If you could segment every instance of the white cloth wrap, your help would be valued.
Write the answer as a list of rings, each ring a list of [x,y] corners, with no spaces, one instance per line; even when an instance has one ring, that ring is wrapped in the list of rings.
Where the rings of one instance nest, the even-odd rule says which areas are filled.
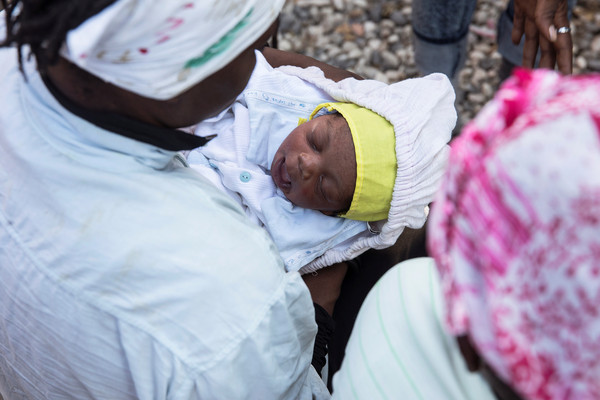
[[[306,69],[287,66],[273,69],[257,51],[257,65],[247,87],[231,108],[217,116],[198,125],[195,133],[202,136],[220,134],[204,147],[190,153],[188,157],[190,164],[223,190],[237,199],[254,222],[265,226],[278,248],[288,270],[298,270],[302,273],[311,272],[332,264],[352,259],[370,248],[382,249],[393,245],[405,227],[421,228],[426,219],[426,209],[437,187],[445,165],[448,149],[447,143],[456,119],[453,90],[445,75],[437,74],[388,85],[379,81],[347,79],[339,83],[326,79],[320,69],[313,67]],[[318,103],[333,100],[350,101],[378,112],[393,123],[397,136],[396,151],[399,156],[398,170],[391,209],[387,220],[371,223],[371,230],[366,222],[327,216],[317,211],[293,206],[275,186],[268,171],[274,155],[282,141],[298,123],[298,117],[306,118]],[[240,176],[247,173],[252,178],[242,183]]]
[[[323,267],[354,258],[370,248],[381,249],[393,245],[406,227],[415,229],[423,226],[426,220],[428,207],[439,185],[447,161],[449,150],[448,142],[456,122],[456,111],[454,107],[455,94],[447,77],[442,74],[431,74],[422,78],[409,79],[389,85],[375,80],[358,80],[351,78],[336,82],[325,78],[323,72],[314,66],[305,69],[289,66],[279,67],[279,70],[293,76],[297,76],[321,89],[337,101],[350,102],[370,109],[389,120],[394,127],[396,138],[396,152],[398,163],[397,173],[391,206],[387,220],[370,223],[371,228],[379,233],[373,235],[368,232],[357,236],[353,242],[329,250],[322,256],[303,268],[300,272],[309,272]]]
[[[81,68],[106,81],[124,89],[146,97],[162,100],[173,98],[222,68],[228,64],[260,37],[277,17],[283,5],[284,0],[230,0],[208,1],[178,0],[161,1],[151,0],[119,0],[114,3],[70,32],[60,54]]]

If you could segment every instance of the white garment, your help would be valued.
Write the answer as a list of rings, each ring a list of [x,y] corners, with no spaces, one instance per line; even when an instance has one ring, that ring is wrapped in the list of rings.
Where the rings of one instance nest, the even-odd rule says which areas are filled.
[[[247,86],[230,108],[216,117],[202,122],[196,128],[196,135],[207,136],[219,132],[218,136],[201,148],[192,151],[188,156],[189,164],[208,178],[216,185],[228,193],[241,204],[249,218],[257,224],[266,228],[278,248],[288,271],[297,271],[325,253],[330,249],[342,244],[347,247],[347,240],[369,231],[365,222],[327,216],[317,211],[294,206],[275,185],[270,174],[271,163],[281,143],[298,124],[300,118],[307,119],[317,105],[333,99],[320,90],[297,77],[287,75],[271,67],[260,52],[256,51],[257,64]]]
[[[445,164],[448,141],[456,116],[453,106],[454,95],[448,79],[439,74],[389,85],[377,81],[348,79],[339,84],[324,77],[322,71],[315,67],[305,69],[287,66],[273,69],[260,52],[256,51],[257,64],[247,86],[231,107],[214,118],[204,121],[196,127],[196,134],[206,137],[221,132],[205,146],[191,152],[187,157],[190,164],[240,203],[253,221],[267,229],[278,248],[288,270],[304,273],[354,258],[370,248],[384,248],[393,245],[405,227],[420,228],[426,219],[425,208],[432,198]],[[317,104],[334,100],[350,101],[378,112],[396,125],[396,146],[399,162],[393,199],[388,219],[371,224],[372,230],[366,222],[327,216],[317,211],[300,208],[291,204],[275,186],[270,175],[271,162],[280,144],[297,125],[300,118],[307,119]],[[421,106],[420,112],[409,112],[414,106]]]
[[[15,50],[1,50],[0,55],[0,327],[0,394],[7,399],[242,399],[305,399],[330,397],[310,365],[316,328],[310,294],[298,273],[286,273],[273,245],[265,232],[247,221],[239,206],[191,169],[181,166],[175,154],[103,130],[69,113],[49,94],[32,65],[26,65],[27,83],[18,70]]]
[[[343,364],[333,378],[333,398],[342,400],[362,399],[375,400],[380,399],[435,400],[496,400],[489,386],[479,374],[469,372],[454,337],[446,333],[442,323],[443,297],[435,264],[431,258],[420,258],[403,262],[387,272],[373,288],[363,303],[347,346]]]

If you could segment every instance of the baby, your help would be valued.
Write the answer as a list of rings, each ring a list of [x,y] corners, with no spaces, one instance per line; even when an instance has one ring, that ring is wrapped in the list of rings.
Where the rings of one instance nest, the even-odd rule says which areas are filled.
[[[397,165],[396,161],[394,129],[387,120],[370,110],[350,103],[325,103],[318,106],[311,115],[308,122],[303,123],[293,130],[284,140],[277,151],[271,165],[271,175],[275,184],[290,202],[300,207],[317,210],[326,215],[366,221],[375,221],[387,218],[391,202]],[[376,167],[370,172],[366,161],[371,161]],[[325,114],[315,118],[320,112]]]
[[[378,81],[349,79],[337,83],[325,78],[320,70],[314,67],[305,69],[288,66],[273,69],[257,51],[257,64],[246,88],[229,109],[197,126],[194,133],[203,136],[219,135],[206,145],[187,154],[189,164],[238,201],[249,218],[269,232],[281,254],[287,269],[306,273],[334,263],[351,259],[370,248],[384,248],[393,245],[404,227],[419,228],[425,223],[427,205],[431,200],[443,171],[448,149],[447,143],[456,119],[452,87],[444,75],[438,74],[388,85]]]

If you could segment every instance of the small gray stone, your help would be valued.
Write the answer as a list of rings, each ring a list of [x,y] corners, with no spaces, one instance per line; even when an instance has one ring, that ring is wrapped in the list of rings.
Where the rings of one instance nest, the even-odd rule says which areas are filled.
[[[596,35],[592,40],[590,44],[590,51],[597,56],[600,56],[600,35]]]
[[[383,57],[380,51],[378,50],[373,50],[371,55],[370,60],[371,64],[377,67],[379,67],[383,65]]]
[[[329,46],[327,50],[328,56],[331,60],[332,59],[338,56],[342,51],[339,47],[335,46]]]
[[[484,70],[478,68],[476,69],[475,69],[471,78],[471,83],[475,85],[476,86],[481,86],[482,83],[486,80],[487,76]]]
[[[387,50],[382,52],[383,64],[383,68],[386,70],[393,69],[397,69],[399,62],[398,58],[395,54]]]
[[[374,79],[385,83],[389,83],[387,76],[382,72],[381,71],[377,71],[377,72],[373,78]]]
[[[302,27],[301,21],[297,18],[290,14],[283,14],[280,18],[280,24],[279,28],[280,32],[291,32],[296,35],[300,34],[300,31]]]
[[[379,50],[382,46],[382,40],[378,38],[371,38],[373,39],[369,39],[367,43],[368,47],[374,50]]]
[[[278,42],[278,49],[284,51],[293,51],[293,47],[291,41],[290,41],[286,39],[279,39]]]
[[[491,98],[495,92],[493,87],[491,83],[487,82],[483,82],[481,86],[481,91],[484,96],[485,96],[486,100]]]
[[[381,22],[382,14],[382,4],[380,3],[370,4],[367,10],[367,13],[371,21],[378,23],[380,20]]]
[[[580,56],[575,59],[575,64],[578,68],[582,70],[586,69],[588,64],[586,58],[582,56]]]
[[[490,57],[487,57],[483,58],[479,61],[478,66],[484,70],[488,70],[494,68],[496,68],[496,60]]]
[[[405,58],[404,55],[408,46],[404,43],[400,41],[393,43],[390,48],[390,50],[397,54],[397,55],[403,59]]]
[[[368,6],[368,4],[367,0],[352,0],[355,6],[356,7],[364,9]]]
[[[587,67],[592,71],[595,71],[600,72],[600,59],[589,59]]]
[[[408,20],[402,11],[394,11],[390,16],[390,20],[392,20],[396,25],[401,26],[407,25],[409,22]]]
[[[336,11],[344,11],[345,9],[345,0],[332,0],[332,3]]]
[[[389,29],[389,30],[393,31],[398,27],[392,20],[388,19],[384,19],[380,22],[379,26],[380,24],[381,29]]]
[[[344,42],[342,46],[342,50],[347,53],[348,53],[357,48],[357,45],[353,42],[347,41],[345,42]]]
[[[367,43],[366,39],[362,37],[358,37],[360,38],[356,38],[355,41],[356,45],[360,48],[362,48],[366,47],[366,43]]]
[[[305,7],[295,6],[293,10],[294,15],[300,20],[308,20],[310,17],[310,11],[309,9]]]
[[[379,36],[378,33],[379,28],[377,24],[375,22],[371,21],[366,21],[364,24],[365,36],[369,38]]]
[[[393,34],[393,29],[388,28],[386,27],[380,26],[379,31],[380,32],[379,35],[381,38],[385,40],[389,43],[388,37]]]
[[[400,39],[398,35],[396,34],[389,34],[391,35],[387,36],[387,41],[388,45],[397,43]]]
[[[321,15],[320,14],[321,12],[320,7],[323,7],[323,5],[318,6],[314,5],[310,7],[310,15],[312,19],[316,20],[320,19]]]
[[[396,82],[400,80],[400,74],[398,71],[394,70],[389,70],[385,72],[386,77],[388,82]]]
[[[348,58],[354,59],[358,59],[364,56],[364,51],[358,48],[356,48],[352,50],[347,54],[348,56]]]
[[[486,97],[484,94],[480,93],[468,93],[467,97],[471,103],[483,104],[485,102],[486,98]]]

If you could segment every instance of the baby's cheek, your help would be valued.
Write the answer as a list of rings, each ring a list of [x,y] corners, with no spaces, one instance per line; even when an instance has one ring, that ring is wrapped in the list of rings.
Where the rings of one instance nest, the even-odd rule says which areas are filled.
[[[308,185],[303,185],[295,190],[291,191],[286,197],[294,204],[300,207],[307,208],[315,208],[318,206],[315,204],[314,193],[314,189]]]
[[[310,184],[306,184],[301,187],[300,192],[301,198],[307,202],[315,201],[314,200],[314,187]]]

